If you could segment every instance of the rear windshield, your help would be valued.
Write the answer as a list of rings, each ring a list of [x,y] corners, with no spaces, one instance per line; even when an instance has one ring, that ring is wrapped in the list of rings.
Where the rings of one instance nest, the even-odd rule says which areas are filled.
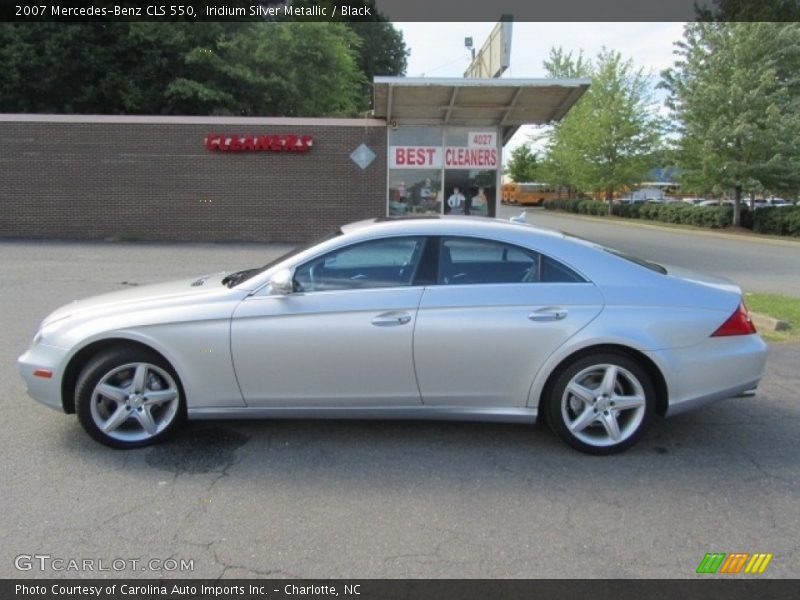
[[[574,239],[584,244],[587,244],[601,250],[650,270],[662,274],[667,274],[667,269],[661,265],[629,254],[615,249],[604,246],[576,235],[562,232],[565,237]]]
[[[598,247],[609,253],[653,271],[663,274],[667,274],[667,269],[661,265],[617,250],[601,246]]]

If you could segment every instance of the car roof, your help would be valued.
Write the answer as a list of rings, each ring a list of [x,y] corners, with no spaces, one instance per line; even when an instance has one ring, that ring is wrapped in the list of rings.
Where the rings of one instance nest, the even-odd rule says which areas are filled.
[[[344,237],[355,242],[390,236],[459,236],[484,238],[528,247],[562,262],[589,280],[599,284],[606,284],[630,278],[642,279],[652,278],[657,272],[645,268],[628,259],[621,258],[622,253],[608,249],[594,242],[555,230],[521,222],[477,216],[433,215],[429,216],[391,217],[375,218],[351,223],[340,227]],[[335,237],[330,243],[337,244]]]
[[[525,223],[486,217],[468,216],[431,215],[430,216],[392,217],[375,218],[359,221],[342,226],[341,230],[345,234],[384,235],[388,234],[451,235],[481,235],[522,236],[538,235],[544,237],[564,239],[566,236],[562,232]]]
[[[459,236],[489,239],[531,248],[564,264],[595,284],[614,284],[620,281],[644,281],[652,278],[656,273],[610,252],[590,241],[557,231],[529,224],[485,217],[467,216],[428,216],[372,218],[343,225],[338,231],[343,235],[333,236],[317,244],[304,249],[245,283],[254,290],[267,283],[272,270],[287,265],[291,268],[317,256],[321,256],[337,248],[353,243],[358,243],[388,237],[413,236]]]

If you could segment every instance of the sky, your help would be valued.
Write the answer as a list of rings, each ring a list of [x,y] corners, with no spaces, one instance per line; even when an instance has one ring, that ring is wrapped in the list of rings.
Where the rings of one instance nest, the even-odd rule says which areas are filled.
[[[654,86],[658,81],[660,71],[674,64],[673,43],[681,39],[684,24],[669,22],[647,23],[545,23],[515,22],[513,26],[510,67],[501,77],[506,78],[539,78],[545,76],[543,62],[552,47],[559,46],[575,55],[582,49],[587,57],[594,58],[603,47],[619,51],[624,57],[633,59],[635,66],[642,67],[651,74]],[[405,42],[410,51],[406,76],[411,77],[461,77],[472,59],[464,45],[464,38],[472,36],[476,50],[482,46],[496,23],[393,23],[403,33]],[[527,140],[536,128],[523,126],[505,148],[506,153]],[[656,98],[663,100],[664,93],[656,93]]]

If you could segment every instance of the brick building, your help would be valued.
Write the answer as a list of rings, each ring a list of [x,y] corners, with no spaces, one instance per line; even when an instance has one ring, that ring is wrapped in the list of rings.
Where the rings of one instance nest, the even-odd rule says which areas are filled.
[[[0,183],[0,235],[44,238],[200,241],[301,241],[319,236],[331,229],[331,225],[383,214],[385,190],[386,128],[381,120],[268,119],[27,115],[4,115],[0,117],[2,179]],[[222,151],[206,149],[205,138],[211,133],[247,135],[253,133],[274,136],[311,136],[314,145],[306,152],[276,151]],[[348,156],[362,143],[373,149],[377,157],[367,169],[361,169]]]
[[[0,237],[185,241],[231,241],[298,242],[316,238],[343,223],[374,216],[458,212],[494,214],[502,169],[502,147],[522,123],[544,123],[560,119],[589,85],[587,80],[493,80],[376,78],[374,118],[344,119],[47,115],[0,115],[0,166]],[[459,194],[465,198],[459,209],[450,208],[448,198]]]

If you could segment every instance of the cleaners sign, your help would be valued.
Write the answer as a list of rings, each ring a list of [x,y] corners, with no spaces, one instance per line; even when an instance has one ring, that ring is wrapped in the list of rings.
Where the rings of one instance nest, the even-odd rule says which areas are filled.
[[[286,134],[280,135],[248,135],[212,133],[205,137],[204,144],[206,149],[212,151],[253,151],[292,152],[306,152],[313,146],[313,138],[309,135]]]
[[[437,169],[442,167],[468,169],[498,169],[498,153],[495,133],[469,133],[468,146],[448,146],[444,147],[434,146],[392,146],[389,150],[389,168],[396,169]]]

